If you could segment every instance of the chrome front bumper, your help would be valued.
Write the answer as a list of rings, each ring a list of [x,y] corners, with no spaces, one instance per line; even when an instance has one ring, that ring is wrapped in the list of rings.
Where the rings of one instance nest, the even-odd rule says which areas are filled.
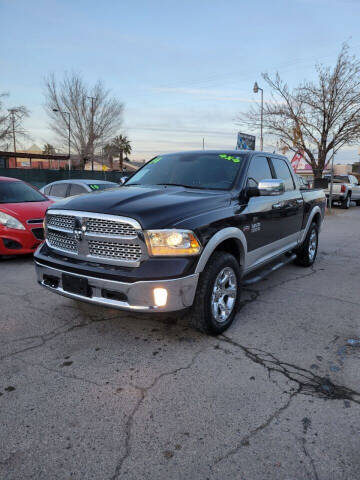
[[[199,274],[195,274],[188,276],[176,279],[152,281],[139,281],[132,283],[128,283],[102,279],[68,272],[55,268],[47,266],[35,261],[35,265],[38,283],[49,290],[59,294],[73,299],[124,310],[142,312],[147,312],[174,311],[183,309],[191,306],[194,300]],[[63,273],[74,276],[87,279],[91,292],[91,296],[85,296],[63,290],[62,277]],[[152,290],[157,287],[167,288],[168,293],[167,304],[163,307],[156,307]],[[103,292],[113,292],[113,296],[123,297],[123,300],[107,298]]]

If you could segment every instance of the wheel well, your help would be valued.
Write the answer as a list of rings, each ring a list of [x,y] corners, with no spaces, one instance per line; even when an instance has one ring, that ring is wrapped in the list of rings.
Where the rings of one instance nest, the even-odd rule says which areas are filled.
[[[238,240],[234,238],[229,238],[220,243],[216,248],[213,253],[217,251],[224,251],[231,254],[238,260],[239,264],[243,264],[243,251]]]
[[[320,227],[321,221],[321,216],[319,212],[318,212],[314,215],[313,219],[314,220],[312,221],[316,223],[318,227]]]

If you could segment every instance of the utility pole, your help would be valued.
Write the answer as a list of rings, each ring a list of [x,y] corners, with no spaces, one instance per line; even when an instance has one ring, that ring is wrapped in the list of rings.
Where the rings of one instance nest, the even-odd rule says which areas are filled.
[[[260,150],[263,151],[263,89],[258,86],[257,82],[256,81],[253,88],[253,92],[257,94],[260,89],[261,93],[261,101],[260,120]]]
[[[12,126],[13,144],[13,150],[16,155],[16,145],[15,126],[15,115],[17,111],[18,110],[14,108],[12,109],[8,109],[9,112],[11,117]],[[15,154],[15,168],[17,168],[17,158]]]
[[[96,99],[96,97],[94,97],[88,96],[87,98],[91,99],[91,123],[90,127],[91,131],[90,132],[91,152],[91,159],[92,171],[94,171],[94,102]]]

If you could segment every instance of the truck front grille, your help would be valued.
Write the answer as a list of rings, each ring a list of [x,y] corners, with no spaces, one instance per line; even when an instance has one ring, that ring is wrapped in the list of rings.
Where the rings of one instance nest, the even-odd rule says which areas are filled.
[[[68,252],[73,252],[77,253],[78,249],[78,242],[72,237],[70,237],[66,234],[61,232],[57,232],[49,230],[47,234],[47,241],[50,246],[54,248],[62,250]]]
[[[128,266],[138,267],[142,259],[146,258],[147,251],[143,235],[141,235],[141,226],[137,221],[128,218],[94,213],[59,210],[53,209],[47,213],[46,222],[46,241],[49,247],[57,251],[65,253],[70,257],[75,257],[82,260]]]
[[[54,226],[52,227],[57,227],[62,229],[71,231],[74,229],[75,223],[75,217],[73,216],[63,215],[59,215],[47,214],[47,226],[49,227]]]
[[[132,225],[124,223],[109,220],[94,218],[87,218],[87,232],[106,234],[104,235],[134,236],[136,236],[136,230]]]
[[[117,259],[130,260],[138,261],[141,256],[141,247],[136,244],[121,244],[113,242],[108,242],[89,240],[89,251],[91,256],[98,257],[104,257]]]

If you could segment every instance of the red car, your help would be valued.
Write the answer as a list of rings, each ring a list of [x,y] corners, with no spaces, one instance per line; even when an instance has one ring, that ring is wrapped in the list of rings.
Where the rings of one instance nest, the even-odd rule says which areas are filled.
[[[18,179],[6,177],[0,177],[0,255],[13,255],[33,253],[39,245],[44,239],[43,225],[42,225],[46,210],[53,202],[43,195],[36,189],[30,185]]]

